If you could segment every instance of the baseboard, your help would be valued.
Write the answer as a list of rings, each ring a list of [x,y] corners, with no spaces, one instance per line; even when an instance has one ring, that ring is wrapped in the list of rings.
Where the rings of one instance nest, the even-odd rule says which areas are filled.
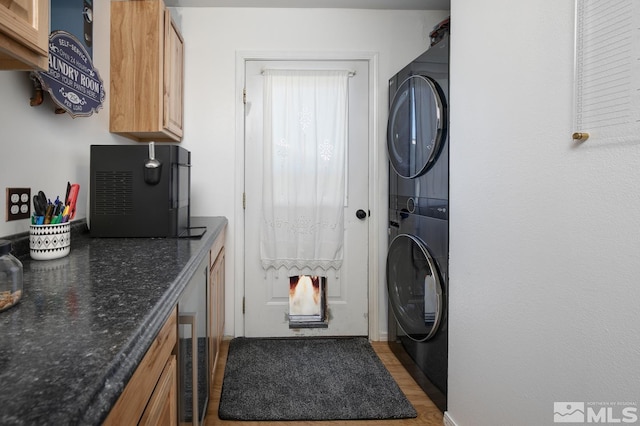
[[[386,332],[379,331],[378,335],[378,339],[375,341],[385,342],[383,341],[388,341],[388,333]]]
[[[446,426],[458,426],[452,418],[450,417],[448,412],[446,411],[445,411],[443,419],[443,425]]]

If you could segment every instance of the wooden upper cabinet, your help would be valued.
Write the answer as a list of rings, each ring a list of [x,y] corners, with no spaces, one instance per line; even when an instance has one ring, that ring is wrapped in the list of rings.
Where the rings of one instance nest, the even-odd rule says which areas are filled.
[[[183,119],[183,83],[184,43],[179,31],[167,10],[165,13],[165,27],[165,45],[164,68],[165,72],[164,81],[164,103],[163,122],[165,127],[172,133],[182,135]]]
[[[0,70],[31,70],[48,71],[48,45],[50,24],[49,19],[50,14],[49,5],[49,0],[0,0]]]
[[[110,131],[141,142],[152,141],[181,141],[183,132],[183,84],[184,44],[183,39],[162,0],[138,0],[134,1],[111,1],[111,44]]]

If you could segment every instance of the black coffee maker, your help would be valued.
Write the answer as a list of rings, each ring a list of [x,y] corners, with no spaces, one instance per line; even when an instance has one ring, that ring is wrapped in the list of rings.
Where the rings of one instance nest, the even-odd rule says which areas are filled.
[[[89,225],[91,237],[187,237],[200,236],[205,230],[201,228],[195,229],[190,228],[190,152],[180,146],[169,144],[156,145],[152,143],[132,145],[92,145],[90,159],[90,200]]]

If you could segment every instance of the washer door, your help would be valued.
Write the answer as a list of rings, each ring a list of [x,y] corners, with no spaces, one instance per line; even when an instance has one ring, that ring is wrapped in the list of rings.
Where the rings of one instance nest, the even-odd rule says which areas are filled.
[[[435,266],[435,262],[420,239],[414,236],[406,234],[399,234],[391,242],[387,259],[387,285],[390,305],[399,326],[405,334],[413,340],[421,342],[430,339],[437,332],[442,316],[442,291],[441,282]]]
[[[395,94],[391,104],[387,127],[387,145],[389,157],[393,168],[399,175],[405,178],[415,178],[426,172],[435,160],[443,143],[446,131],[445,126],[446,120],[444,108],[445,104],[436,83],[428,77],[417,75],[413,75],[406,79],[400,86]]]

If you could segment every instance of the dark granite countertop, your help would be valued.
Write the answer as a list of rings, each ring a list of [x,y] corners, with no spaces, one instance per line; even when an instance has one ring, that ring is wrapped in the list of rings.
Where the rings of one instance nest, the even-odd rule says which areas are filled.
[[[87,232],[72,233],[70,254],[62,259],[43,261],[31,260],[28,255],[19,257],[24,267],[24,290],[22,300],[15,306],[0,314],[0,425],[94,425],[102,423],[173,308],[176,304],[182,291],[227,222],[225,217],[192,218],[191,226],[207,226],[207,233],[199,239],[155,238],[91,238]]]

